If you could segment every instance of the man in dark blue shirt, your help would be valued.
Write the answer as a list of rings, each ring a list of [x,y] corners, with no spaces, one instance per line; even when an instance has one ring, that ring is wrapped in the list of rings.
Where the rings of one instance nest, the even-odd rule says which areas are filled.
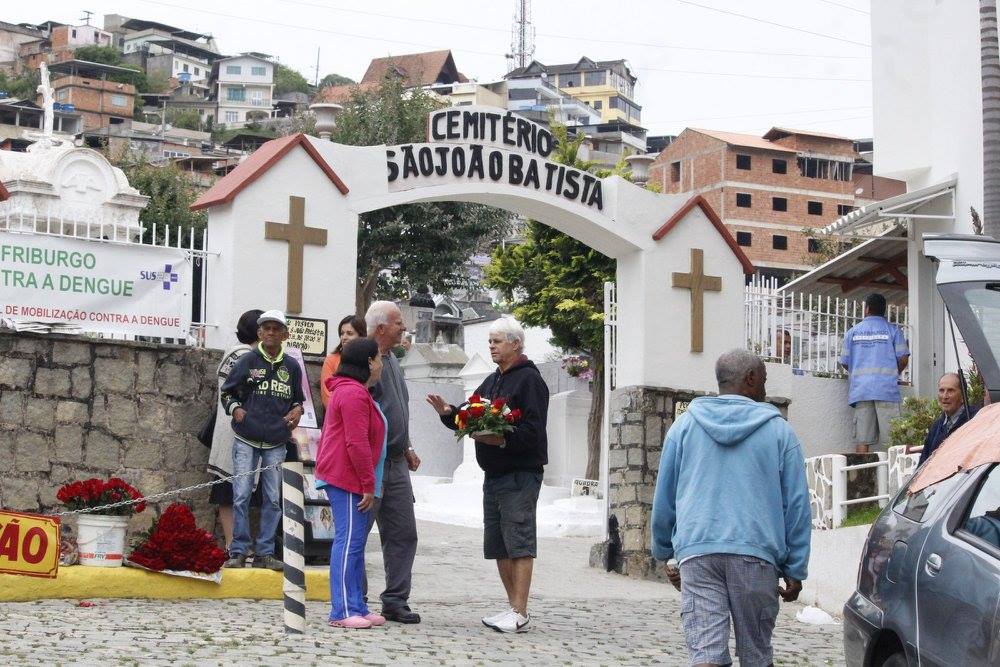
[[[968,408],[963,400],[959,376],[955,373],[948,372],[939,379],[937,401],[942,410],[942,414],[933,422],[925,439],[923,449],[920,455],[919,464],[922,465],[950,434],[966,423],[977,411],[973,408]]]

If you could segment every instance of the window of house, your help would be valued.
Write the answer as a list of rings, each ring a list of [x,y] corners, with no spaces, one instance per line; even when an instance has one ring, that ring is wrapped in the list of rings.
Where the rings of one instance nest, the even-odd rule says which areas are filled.
[[[586,86],[604,85],[607,79],[605,70],[592,72],[586,72],[584,75],[584,82]]]
[[[253,106],[264,106],[264,91],[257,89],[250,91],[250,101]]]
[[[787,198],[781,197],[772,197],[772,211],[787,211]]]
[[[182,71],[185,72],[189,72],[189,65],[185,63],[183,64],[182,65]]]
[[[237,75],[241,74],[241,65],[226,65],[226,74]]]
[[[257,76],[261,77],[266,76],[266,66],[251,66],[251,76]]]
[[[672,183],[676,183],[680,182],[681,174],[681,161],[676,161],[671,163],[670,168],[670,179]]]
[[[194,68],[194,73],[196,76],[200,74],[199,66]]]
[[[807,201],[807,210],[808,214],[813,215],[823,215],[823,207],[821,202],[813,201]]]
[[[561,87],[577,87],[579,79],[577,75],[561,75],[558,80]]]
[[[749,247],[752,245],[752,235],[750,232],[740,231],[736,231],[736,238],[738,246]]]
[[[127,106],[127,101],[126,96],[117,94],[111,94],[111,102],[112,106],[116,106],[123,107]]]
[[[819,252],[819,239],[809,239],[809,251],[814,253]]]
[[[596,110],[601,110],[603,106],[603,101],[601,100],[595,100],[593,103],[593,108]]]
[[[70,92],[68,88],[63,88],[65,89],[58,90],[55,95],[56,100],[62,102],[66,101],[69,97],[69,92]]]
[[[747,208],[751,207],[751,195],[748,193],[736,193],[736,203],[737,207],[743,207]]]
[[[609,108],[613,109],[617,109],[622,108],[622,99],[616,96],[614,96],[609,99]]]
[[[751,170],[751,156],[749,155],[738,154],[736,157],[736,168],[743,170]]]
[[[787,250],[787,236],[783,235],[772,235],[772,248],[776,250]]]
[[[239,118],[238,112],[234,111],[225,111],[225,123],[234,123],[238,122]]]
[[[837,212],[838,216],[846,215],[856,209],[854,206],[842,204],[838,204],[837,208]]]
[[[72,32],[72,37],[75,38],[77,37],[77,32],[74,28],[71,32]]]
[[[244,88],[227,88],[227,101],[237,102],[241,102],[245,101],[246,97],[246,92]]]
[[[772,159],[772,172],[778,174],[787,174],[787,161],[783,159]]]

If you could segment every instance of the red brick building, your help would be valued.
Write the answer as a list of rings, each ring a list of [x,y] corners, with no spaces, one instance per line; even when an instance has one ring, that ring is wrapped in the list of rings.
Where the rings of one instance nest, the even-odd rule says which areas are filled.
[[[818,245],[802,230],[823,227],[856,208],[854,163],[857,157],[852,139],[822,133],[773,128],[762,137],[744,134],[687,128],[656,159],[650,168],[651,180],[660,184],[665,194],[700,194],[707,199],[761,273],[785,278],[813,267],[817,262]]]

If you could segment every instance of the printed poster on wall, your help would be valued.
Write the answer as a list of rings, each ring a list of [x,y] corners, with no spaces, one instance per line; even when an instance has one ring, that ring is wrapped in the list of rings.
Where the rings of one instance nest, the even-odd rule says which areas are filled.
[[[285,354],[296,361],[301,371],[302,387],[303,394],[305,398],[303,405],[303,414],[299,422],[299,427],[308,428],[319,428],[310,385],[305,366],[301,350],[295,347],[285,347]]]
[[[190,330],[192,269],[190,260],[183,250],[145,245],[114,244],[63,237],[5,232],[0,232],[0,317],[16,321],[62,322],[79,326],[84,331],[173,338],[185,338]]]

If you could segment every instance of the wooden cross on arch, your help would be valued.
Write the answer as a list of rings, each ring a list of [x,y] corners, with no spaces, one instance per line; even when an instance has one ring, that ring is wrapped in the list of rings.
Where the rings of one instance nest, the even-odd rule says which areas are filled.
[[[720,292],[722,288],[722,278],[718,276],[708,276],[704,274],[704,254],[702,249],[691,248],[691,269],[689,273],[672,272],[672,287],[690,289],[691,307],[690,323],[691,333],[691,352],[703,352],[704,324],[704,291]]]

